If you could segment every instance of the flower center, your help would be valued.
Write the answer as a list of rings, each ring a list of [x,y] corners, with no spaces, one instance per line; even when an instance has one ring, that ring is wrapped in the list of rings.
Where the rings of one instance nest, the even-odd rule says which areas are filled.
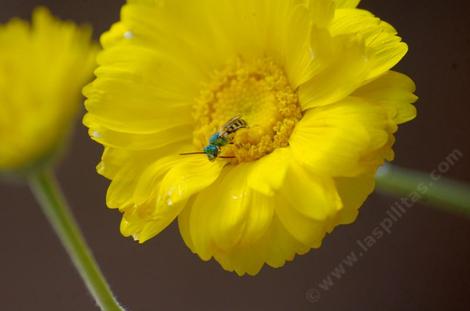
[[[201,149],[208,145],[210,137],[217,133],[223,133],[225,124],[234,117],[238,117],[246,122],[246,127],[240,128],[227,136],[226,144],[220,146],[218,156],[226,158],[232,158],[231,164],[256,160],[270,153],[277,148],[287,147],[289,138],[296,124],[303,117],[297,94],[291,87],[283,70],[267,57],[253,62],[246,62],[238,58],[230,63],[221,71],[216,71],[212,82],[205,85],[195,105],[194,114],[196,125],[194,133],[194,145]]]

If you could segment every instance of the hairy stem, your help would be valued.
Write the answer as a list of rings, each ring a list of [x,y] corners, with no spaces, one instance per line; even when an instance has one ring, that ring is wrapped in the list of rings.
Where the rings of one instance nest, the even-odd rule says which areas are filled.
[[[39,171],[30,176],[29,181],[30,187],[41,207],[46,217],[54,229],[84,282],[87,288],[100,308],[105,311],[120,311],[124,310],[115,299],[110,288],[91,253],[67,204],[53,174],[47,171]]]

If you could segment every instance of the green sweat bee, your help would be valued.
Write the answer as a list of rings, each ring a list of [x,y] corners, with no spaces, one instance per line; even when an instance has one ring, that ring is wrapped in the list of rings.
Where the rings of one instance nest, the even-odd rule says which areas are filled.
[[[231,143],[231,137],[230,135],[242,128],[246,128],[248,123],[239,116],[235,116],[224,124],[219,131],[214,134],[210,137],[208,141],[208,145],[204,147],[202,152],[198,152],[184,153],[179,155],[183,155],[206,154],[210,162],[218,158],[235,158],[233,157],[229,157],[219,156],[222,147],[226,145]]]

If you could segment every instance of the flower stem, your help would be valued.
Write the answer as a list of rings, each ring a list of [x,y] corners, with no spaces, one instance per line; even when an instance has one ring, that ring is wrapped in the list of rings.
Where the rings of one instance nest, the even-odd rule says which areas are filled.
[[[387,164],[379,170],[376,176],[376,187],[380,192],[397,196],[406,197],[414,197],[435,207],[448,212],[453,212],[470,217],[470,185],[465,183],[455,181],[442,177],[442,175],[435,172],[428,174]]]
[[[114,297],[109,286],[92,255],[65,200],[58,184],[53,174],[48,171],[39,171],[31,175],[29,179],[30,187],[41,207],[45,215],[57,234],[92,296],[101,309],[105,311],[120,311],[125,310],[118,303]]]

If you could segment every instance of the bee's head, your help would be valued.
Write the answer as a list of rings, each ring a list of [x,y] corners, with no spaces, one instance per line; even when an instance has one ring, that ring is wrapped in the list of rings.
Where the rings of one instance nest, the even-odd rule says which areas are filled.
[[[219,150],[217,146],[213,145],[207,145],[203,150],[203,152],[207,155],[209,160],[212,161],[216,159],[218,155]]]

